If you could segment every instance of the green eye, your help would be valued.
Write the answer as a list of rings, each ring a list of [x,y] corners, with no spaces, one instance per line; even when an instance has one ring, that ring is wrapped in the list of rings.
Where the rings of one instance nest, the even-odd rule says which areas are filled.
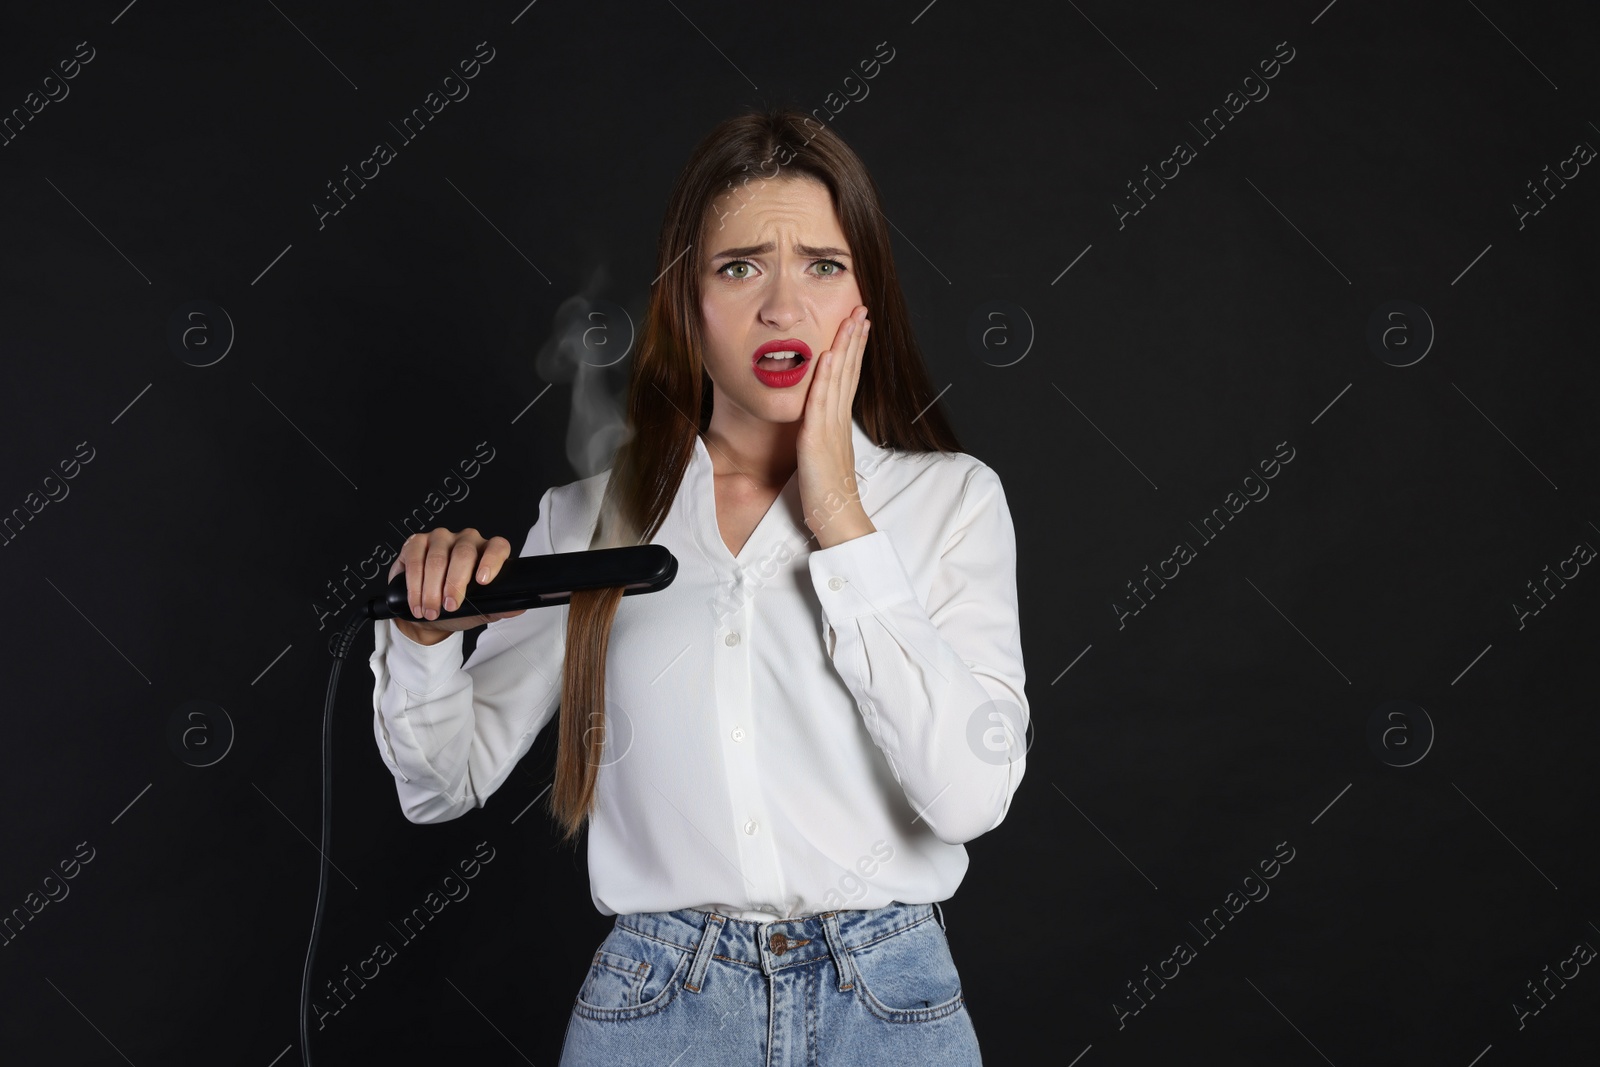
[[[727,272],[736,267],[749,268],[753,266],[747,261],[735,260],[721,266],[716,273],[737,280],[741,280],[749,275],[734,275]],[[818,260],[813,262],[813,266],[828,266],[834,269],[824,272],[819,272],[819,276],[826,277],[832,277],[844,271],[844,265],[834,260]]]

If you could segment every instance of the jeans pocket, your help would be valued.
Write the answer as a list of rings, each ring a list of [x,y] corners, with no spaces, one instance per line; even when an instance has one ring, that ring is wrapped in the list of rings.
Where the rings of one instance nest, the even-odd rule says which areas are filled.
[[[859,999],[872,1014],[888,1022],[912,1022],[937,1020],[961,1009],[964,1003],[960,980],[944,932],[931,917],[884,938],[850,950],[850,957],[856,973],[855,988]]]
[[[597,950],[575,1000],[574,1009],[579,1015],[595,1020],[622,1020],[643,1017],[665,1008],[679,993],[693,954],[689,950],[616,926],[607,936]]]

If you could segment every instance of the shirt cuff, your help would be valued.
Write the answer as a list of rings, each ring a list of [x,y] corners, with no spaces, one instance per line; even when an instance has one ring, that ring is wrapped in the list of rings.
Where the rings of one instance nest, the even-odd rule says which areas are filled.
[[[904,566],[885,530],[874,531],[824,549],[812,550],[808,560],[812,582],[828,622],[834,625],[917,599]]]
[[[393,619],[384,621],[389,639],[386,662],[391,679],[412,695],[424,696],[451,679],[462,666],[463,631],[453,631],[443,640],[429,646],[412,640],[402,632]]]

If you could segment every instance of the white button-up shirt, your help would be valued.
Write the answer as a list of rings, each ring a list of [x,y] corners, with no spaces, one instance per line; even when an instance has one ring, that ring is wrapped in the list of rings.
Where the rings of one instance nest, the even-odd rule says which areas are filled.
[[[592,901],[603,915],[700,907],[762,922],[836,909],[940,901],[954,894],[969,862],[963,843],[999,825],[1024,772],[1028,715],[1018,617],[1014,528],[998,475],[969,454],[902,453],[875,445],[857,421],[852,429],[859,494],[875,531],[823,550],[805,524],[796,471],[735,556],[719,533],[711,457],[700,437],[670,509],[654,540],[672,551],[679,565],[671,586],[620,600],[607,657],[605,746],[587,842]],[[408,819],[419,824],[453,819],[489,800],[558,709],[569,607],[558,604],[487,624],[465,665],[460,631],[431,646],[414,643],[387,620],[374,627],[374,737]],[[546,491],[520,555],[587,550],[608,471]]]

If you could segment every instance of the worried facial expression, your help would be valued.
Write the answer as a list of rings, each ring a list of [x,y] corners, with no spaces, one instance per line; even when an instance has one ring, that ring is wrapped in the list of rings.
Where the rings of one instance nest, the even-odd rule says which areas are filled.
[[[700,291],[706,370],[714,386],[714,412],[730,404],[749,417],[770,422],[796,422],[803,417],[805,401],[819,358],[832,343],[841,323],[862,303],[852,256],[826,185],[808,177],[752,183],[720,197],[709,216],[702,248]],[[756,360],[757,351],[770,342],[805,357],[803,364]]]

